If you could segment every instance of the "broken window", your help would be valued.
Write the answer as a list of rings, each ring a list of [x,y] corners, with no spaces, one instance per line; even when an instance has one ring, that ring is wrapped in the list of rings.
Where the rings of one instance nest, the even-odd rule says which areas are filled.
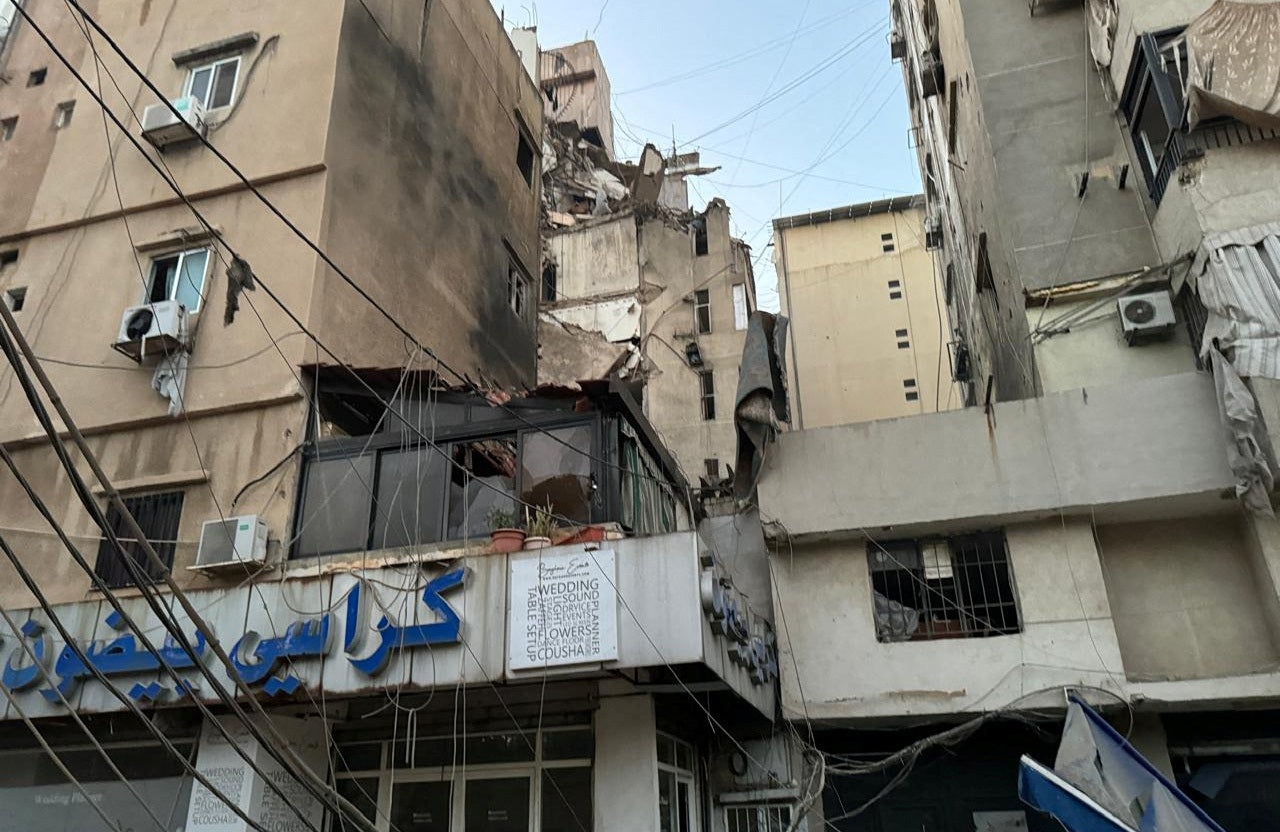
[[[47,76],[47,68],[40,68],[30,72],[27,81],[27,87],[33,87],[43,85]]]
[[[298,555],[315,556],[365,550],[368,540],[374,477],[375,455],[312,459],[306,464],[299,525],[296,535]]]
[[[734,317],[734,327],[736,331],[743,331],[747,329],[749,313],[747,298],[746,285],[741,283],[732,285],[732,294]]]
[[[694,233],[695,251],[695,256],[704,256],[708,254],[709,250],[708,230],[705,217],[698,217],[692,221],[691,225]]]
[[[885,233],[881,235],[882,252],[887,253],[891,253],[895,251],[894,237],[892,233]]]
[[[101,539],[94,571],[108,588],[120,588],[134,584],[124,557],[131,560],[142,574],[151,579],[159,579],[173,564],[184,498],[182,490],[161,493],[123,497],[123,505],[164,565],[163,571],[153,568],[141,544],[114,503],[107,505],[106,521],[121,544],[120,550],[106,537]]]
[[[713,371],[707,370],[699,373],[700,396],[702,417],[704,421],[712,421],[716,419],[714,380]]]
[[[489,514],[494,511],[515,512],[515,502],[517,444],[514,436],[501,436],[457,443],[452,448],[453,464],[449,473],[447,540],[479,538],[489,535]]]
[[[997,531],[934,539],[870,542],[867,548],[877,640],[883,642],[993,636],[1017,633],[1021,627],[1004,533]]]
[[[172,300],[177,301],[193,314],[200,310],[209,256],[209,249],[196,249],[155,258],[152,262],[148,293],[143,302],[156,303]]]
[[[236,56],[191,68],[182,95],[194,97],[208,110],[230,106],[234,99],[241,57]]]
[[[523,129],[517,129],[518,143],[516,157],[516,163],[522,177],[528,186],[532,189],[535,179],[535,162],[536,156],[532,140],[528,137]]]
[[[384,452],[379,456],[376,497],[377,515],[374,521],[372,549],[380,549],[435,542],[442,539],[443,526],[445,483],[449,475],[447,461],[440,452],[428,447]]]
[[[707,334],[711,332],[711,313],[709,295],[709,290],[701,289],[694,292],[694,303],[695,333],[700,334]]]
[[[542,270],[542,301],[546,303],[553,303],[557,301],[558,297],[558,269],[555,263],[547,263]]]
[[[507,285],[509,306],[518,318],[525,321],[528,309],[528,280],[521,269],[513,261],[509,263]]]
[[[7,142],[13,138],[18,120],[18,116],[16,116],[0,119],[0,141]]]
[[[60,130],[70,125],[73,116],[75,105],[75,101],[67,101],[58,104],[55,109],[53,128],[56,130]]]
[[[538,506],[550,506],[552,513],[580,523],[590,522],[594,488],[590,450],[593,444],[593,428],[586,424],[544,432],[526,432],[521,445],[521,502]]]

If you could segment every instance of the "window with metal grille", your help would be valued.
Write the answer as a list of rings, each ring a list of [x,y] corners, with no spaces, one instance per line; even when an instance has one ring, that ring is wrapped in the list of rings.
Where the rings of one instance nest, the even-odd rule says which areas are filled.
[[[895,249],[894,237],[892,233],[886,233],[881,235],[881,239],[882,249],[884,253],[892,253]]]
[[[1136,41],[1133,58],[1120,103],[1120,108],[1126,117],[1140,169],[1153,202],[1159,204],[1174,170],[1182,159],[1186,120],[1183,93],[1185,85],[1184,68],[1188,66],[1185,40],[1181,36],[1181,28],[1161,32],[1141,34]]]
[[[725,807],[726,832],[785,832],[791,827],[792,809],[787,805],[757,804]]]
[[[1188,285],[1183,288],[1177,299],[1177,305],[1187,330],[1191,345],[1195,354],[1198,369],[1207,369],[1200,356],[1204,333],[1207,322],[1207,311],[1195,290]]]
[[[694,313],[695,319],[695,331],[699,334],[707,334],[711,332],[711,314],[709,296],[709,290],[704,289],[695,291]]]
[[[160,493],[126,497],[122,500],[127,510],[134,518],[143,534],[165,566],[165,572],[172,567],[184,497],[183,491]],[[111,504],[107,507],[106,520],[121,544],[121,549],[117,549],[105,535],[100,543],[95,568],[96,573],[108,587],[117,588],[132,585],[132,580],[124,558],[128,558],[138,565],[141,572],[153,580],[162,577],[163,573],[151,568],[142,546],[132,533],[124,517],[115,505]]]
[[[699,373],[702,419],[710,422],[716,419],[714,381],[713,372],[709,370]]]
[[[873,594],[873,606],[877,640],[883,642],[998,636],[1020,632],[1021,626],[1013,578],[1003,531],[994,531],[939,538],[869,543],[867,551]]]

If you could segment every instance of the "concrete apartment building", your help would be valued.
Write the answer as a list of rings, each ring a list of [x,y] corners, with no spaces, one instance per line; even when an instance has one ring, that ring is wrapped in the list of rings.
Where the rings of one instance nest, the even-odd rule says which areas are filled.
[[[96,33],[107,105],[173,177],[216,232],[201,226],[126,139],[36,33],[37,25],[95,88],[96,58],[67,3],[27,0],[0,54],[0,296],[113,485],[205,627],[189,613],[175,608],[175,593],[129,573],[144,554],[100,482],[88,483],[101,523],[79,501],[7,360],[0,374],[0,444],[15,466],[0,473],[0,535],[43,594],[27,592],[7,556],[1,569],[0,808],[6,828],[262,829],[569,830],[729,830],[771,811],[752,795],[797,787],[803,765],[775,731],[777,668],[763,542],[699,523],[689,486],[625,383],[510,397],[537,384],[535,333],[540,271],[542,97],[487,1],[443,0],[424,5],[375,0],[272,4],[175,0],[83,4],[86,11],[188,117],[175,119]],[[298,229],[451,366],[487,391],[458,383],[382,318],[193,136],[202,131]],[[490,528],[525,506],[546,506],[563,520],[546,550],[507,553],[490,546]],[[243,723],[230,711],[238,684],[268,711]],[[67,781],[24,724],[28,718],[86,791]],[[328,782],[368,823],[335,818]],[[328,355],[266,296],[269,288],[335,356]],[[214,237],[221,234],[258,276],[250,289],[238,264]],[[242,287],[233,321],[223,323],[231,281]],[[693,306],[671,299],[687,330]],[[726,328],[727,293],[712,325]],[[728,263],[727,230],[714,255]],[[75,720],[106,746],[97,753]],[[694,258],[695,233],[678,232]],[[231,662],[211,655],[215,638]]]
[[[1280,531],[1272,511],[1277,424],[1276,372],[1280,172],[1274,85],[1280,5],[1269,3],[1032,0],[1024,7],[984,0],[894,0],[892,50],[902,62],[925,189],[926,222],[940,230],[947,316],[971,357],[965,410],[783,433],[767,456],[758,494],[774,560],[784,715],[845,766],[872,762],[974,716],[1004,713],[946,751],[927,751],[897,788],[876,797],[901,769],[828,777],[823,819],[838,830],[1057,830],[1058,823],[1020,803],[1017,788],[1019,754],[1052,764],[1068,688],[1092,701],[1162,771],[1230,832],[1275,827],[1280,811],[1271,782],[1280,750]]]
[[[548,115],[547,162],[544,172],[544,258],[539,331],[541,384],[572,384],[614,376],[627,382],[648,418],[691,481],[703,481],[712,491],[727,484],[737,448],[734,414],[740,361],[749,317],[757,309],[750,248],[730,235],[728,204],[715,198],[699,213],[689,208],[687,178],[709,172],[695,152],[666,159],[650,144],[636,163],[614,163],[608,78],[593,41],[541,52],[542,85],[560,104]]]
[[[799,430],[946,410],[964,406],[963,393],[953,380],[967,357],[953,355],[948,323],[942,319],[945,288],[926,243],[924,196],[918,194],[774,219],[774,258],[781,312],[790,321],[787,375],[793,407],[792,429]]]

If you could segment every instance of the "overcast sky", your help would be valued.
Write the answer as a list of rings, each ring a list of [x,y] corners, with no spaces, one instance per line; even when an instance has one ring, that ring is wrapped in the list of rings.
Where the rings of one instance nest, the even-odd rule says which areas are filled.
[[[888,55],[888,0],[703,0],[547,0],[527,5],[491,0],[510,26],[536,22],[543,49],[591,37],[598,45],[613,87],[616,153],[623,159],[635,159],[646,140],[668,153],[674,140],[680,152],[700,150],[704,164],[723,166],[718,172],[692,180],[694,208],[719,195],[730,205],[734,234],[747,240],[758,257],[756,275],[762,308],[777,308],[770,243],[772,218],[920,191],[919,176],[908,142],[909,124],[900,70]]]

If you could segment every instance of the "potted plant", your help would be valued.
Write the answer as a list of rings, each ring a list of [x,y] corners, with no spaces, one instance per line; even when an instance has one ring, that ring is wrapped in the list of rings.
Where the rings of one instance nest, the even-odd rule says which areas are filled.
[[[518,526],[514,511],[495,507],[488,512],[487,516],[491,537],[491,549],[497,553],[508,553],[519,551],[525,546],[526,532]]]
[[[558,524],[555,519],[548,502],[547,507],[537,507],[530,517],[526,511],[527,518],[526,527],[527,534],[525,538],[523,548],[527,550],[534,550],[548,548],[552,545],[551,540],[553,534],[558,528]]]

